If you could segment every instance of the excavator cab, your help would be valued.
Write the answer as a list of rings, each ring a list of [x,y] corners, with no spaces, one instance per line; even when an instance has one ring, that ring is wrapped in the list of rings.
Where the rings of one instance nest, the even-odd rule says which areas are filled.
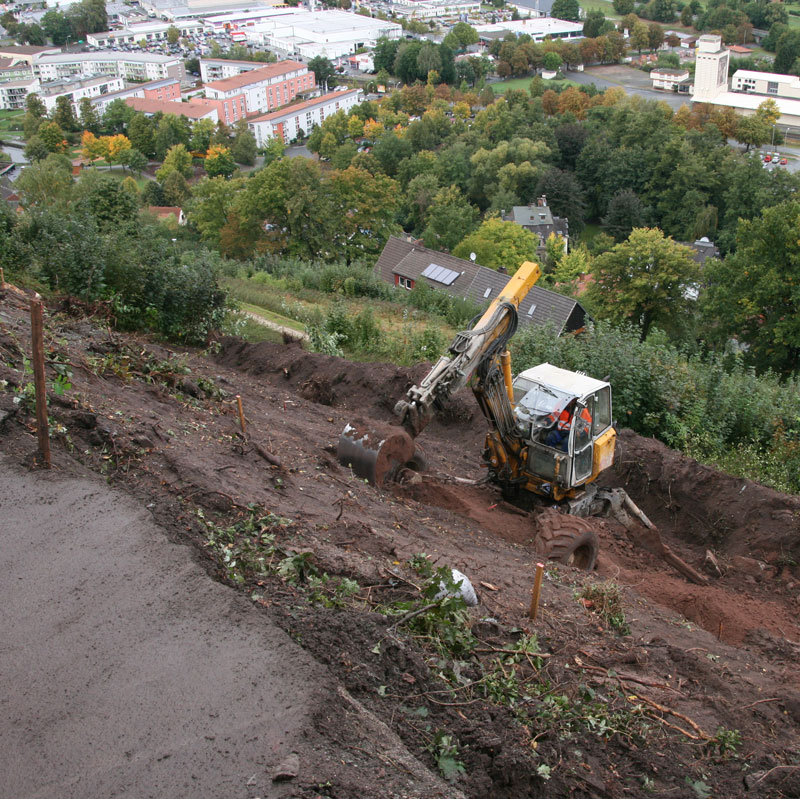
[[[573,494],[575,490],[597,478],[601,472],[613,464],[616,433],[612,426],[611,389],[609,384],[578,372],[572,372],[544,363],[518,374],[512,383],[513,397],[513,414],[519,434],[527,447],[527,457],[521,466],[529,481],[529,489],[550,495],[558,499]]]

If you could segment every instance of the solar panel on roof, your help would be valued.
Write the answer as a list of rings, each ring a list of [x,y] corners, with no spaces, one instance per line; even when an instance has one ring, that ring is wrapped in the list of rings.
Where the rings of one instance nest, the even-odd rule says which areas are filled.
[[[421,273],[423,276],[447,286],[452,285],[457,278],[459,277],[460,273],[432,263]]]

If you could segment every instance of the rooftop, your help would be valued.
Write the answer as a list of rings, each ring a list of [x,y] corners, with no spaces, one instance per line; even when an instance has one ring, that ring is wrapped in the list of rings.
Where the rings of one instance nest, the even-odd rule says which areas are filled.
[[[782,114],[800,117],[800,99],[792,99],[771,95],[764,95],[751,93],[733,92],[722,92],[706,102],[716,105],[721,105],[755,111],[761,103],[768,99],[773,100]]]
[[[157,54],[99,51],[87,53],[71,53],[56,55],[44,56],[39,60],[40,64],[52,64],[93,61],[120,61],[132,63],[147,63],[170,64],[181,61],[178,57]]]
[[[796,83],[800,82],[800,77],[792,75],[762,72],[749,70],[739,69],[734,73],[733,78],[763,80],[767,80],[771,82],[784,83]]]
[[[180,102],[132,97],[127,97],[124,102],[130,107],[145,114],[154,114],[160,112],[166,114],[173,114],[191,119],[201,119],[208,115],[212,108],[205,104],[190,102]]]
[[[271,112],[248,120],[249,123],[271,121],[285,117],[292,116],[303,110],[338,99],[356,94],[361,90],[355,89],[345,92],[333,92],[295,104],[286,106]]]
[[[13,45],[11,46],[4,46],[0,47],[0,54],[8,56],[21,55],[37,55],[37,54],[60,50],[60,48],[52,46]]]
[[[276,64],[270,64],[260,68],[248,71],[232,77],[206,83],[206,87],[219,91],[228,91],[241,88],[245,86],[298,70],[308,70],[304,64],[294,61],[282,61]]]

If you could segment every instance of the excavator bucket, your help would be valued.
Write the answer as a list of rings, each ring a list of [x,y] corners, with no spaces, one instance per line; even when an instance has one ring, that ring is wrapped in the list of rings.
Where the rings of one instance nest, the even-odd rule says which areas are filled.
[[[345,466],[351,468],[358,477],[368,480],[371,484],[380,486],[393,479],[405,468],[419,469],[419,463],[415,456],[415,445],[413,440],[402,427],[387,425],[365,425],[356,423],[347,425],[339,438],[337,454],[340,462]]]

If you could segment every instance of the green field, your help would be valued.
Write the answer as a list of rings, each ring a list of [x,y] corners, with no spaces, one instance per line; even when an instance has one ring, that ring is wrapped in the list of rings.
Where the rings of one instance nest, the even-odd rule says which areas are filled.
[[[11,138],[22,138],[22,131],[14,131],[10,130],[10,125],[15,122],[19,124],[22,122],[25,112],[21,110],[12,111],[4,110],[0,112],[0,140],[4,137]]]
[[[501,94],[509,90],[520,89],[528,92],[533,76],[518,78],[511,78],[494,83],[489,84],[492,90],[497,94]],[[579,86],[574,81],[566,80],[554,81],[545,80],[544,83],[546,87],[553,84],[568,86]]]

